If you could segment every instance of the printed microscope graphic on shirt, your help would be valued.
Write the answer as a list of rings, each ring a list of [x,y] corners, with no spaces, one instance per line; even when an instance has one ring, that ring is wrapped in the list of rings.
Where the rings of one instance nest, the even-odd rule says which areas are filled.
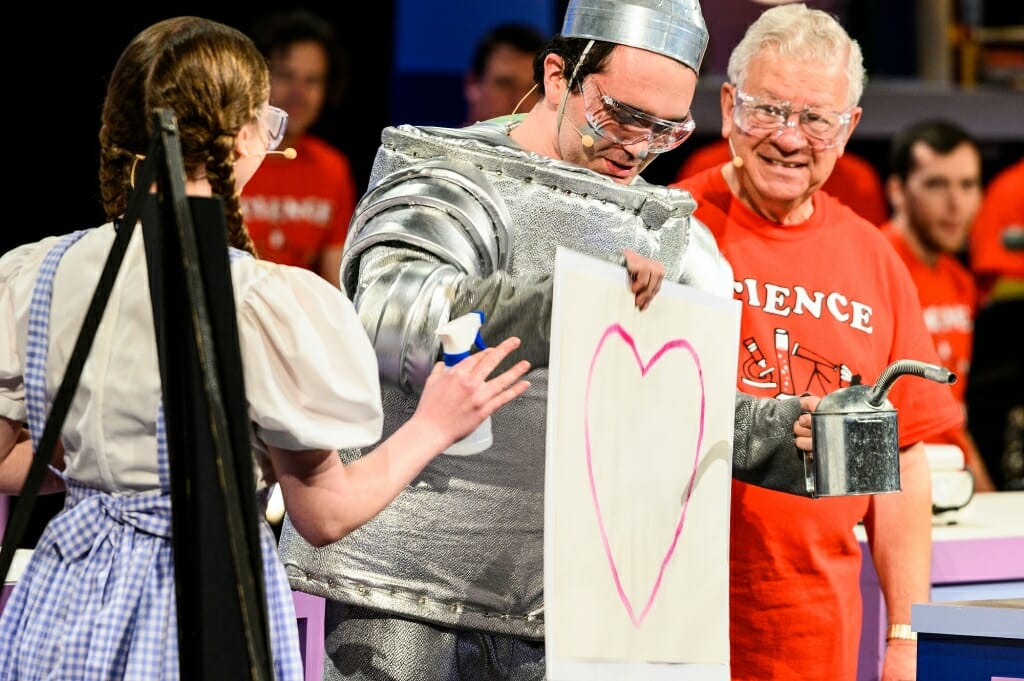
[[[846,364],[832,361],[814,350],[804,347],[797,341],[791,342],[788,330],[776,327],[774,335],[775,356],[778,366],[770,366],[756,339],[752,335],[742,340],[748,355],[743,364],[741,380],[745,385],[765,389],[777,388],[776,396],[793,396],[807,392],[824,395],[838,388],[861,384],[861,375],[854,374]],[[810,372],[799,393],[794,387],[797,383],[793,371],[793,359],[799,359],[810,363]]]

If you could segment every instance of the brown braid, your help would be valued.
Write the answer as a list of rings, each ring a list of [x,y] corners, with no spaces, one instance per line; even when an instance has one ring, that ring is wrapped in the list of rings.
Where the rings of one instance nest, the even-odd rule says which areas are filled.
[[[265,59],[247,36],[232,27],[197,17],[180,17],[155,24],[138,35],[122,55],[113,73],[103,111],[103,125],[100,132],[101,152],[100,184],[105,213],[112,218],[122,214],[126,208],[136,155],[146,154],[151,133],[151,112],[159,108],[171,110],[175,115],[186,175],[192,179],[206,175],[213,193],[223,199],[229,244],[256,254],[254,244],[244,224],[233,162],[236,137],[244,126],[256,120],[269,96],[269,74]],[[145,107],[131,106],[133,102],[144,102]]]
[[[266,62],[249,38],[236,29],[213,22],[204,22],[200,30],[179,32],[171,36],[165,48],[153,63],[146,89],[146,110],[151,111],[159,107],[170,108],[176,115],[186,173],[192,178],[203,168],[214,194],[221,196],[224,203],[229,242],[254,254],[255,249],[243,222],[238,189],[233,164],[235,139],[244,126],[256,120],[269,95],[269,74]]]
[[[139,33],[123,51],[112,72],[103,106],[99,136],[100,146],[99,181],[103,210],[109,220],[124,214],[132,184],[131,172],[137,155],[145,155],[149,140],[147,113],[143,106],[145,86],[151,64],[162,49],[169,35],[195,25],[202,20],[185,16],[165,20],[152,25]]]
[[[234,148],[234,138],[223,134],[212,146],[210,155],[206,161],[206,175],[213,193],[222,197],[225,212],[228,240],[230,245],[247,251],[253,255],[258,256],[255,245],[243,221],[240,198],[240,194],[236,189],[233,160]]]

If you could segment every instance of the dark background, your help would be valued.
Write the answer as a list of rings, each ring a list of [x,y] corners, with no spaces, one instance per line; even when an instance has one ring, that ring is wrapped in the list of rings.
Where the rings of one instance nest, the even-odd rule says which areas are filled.
[[[0,253],[43,237],[103,223],[97,183],[99,125],[106,80],[122,50],[139,31],[156,21],[172,16],[199,15],[247,30],[263,12],[304,6],[331,21],[352,62],[351,85],[341,104],[327,109],[314,130],[347,153],[363,190],[382,129],[393,121],[457,124],[462,111],[461,73],[420,73],[412,63],[407,73],[393,73],[397,11],[404,5],[407,12],[430,13],[430,23],[421,27],[428,38],[438,32],[436,22],[466,24],[461,34],[466,62],[479,23],[492,5],[495,20],[532,14],[536,26],[546,32],[563,13],[567,0],[510,0],[510,8],[487,0],[376,0],[367,3],[317,2],[272,5],[235,2],[179,3],[122,11],[109,5],[91,5],[89,14],[65,14],[48,5],[24,5],[22,19],[7,24],[6,70],[14,79],[5,106],[6,141],[15,143],[16,158],[25,160],[8,169],[11,204],[17,217],[0,230]],[[438,51],[453,51],[450,37],[438,41]],[[449,5],[456,9],[447,17],[430,8]],[[405,55],[406,63],[418,55]],[[424,63],[432,55],[423,53]]]
[[[63,15],[45,5],[25,6],[26,18],[8,24],[7,72],[15,79],[5,107],[5,139],[15,144],[17,163],[8,168],[9,203],[14,216],[0,232],[0,252],[47,235],[98,225],[102,220],[96,180],[100,113],[107,77],[122,49],[138,31],[155,21],[172,15],[199,14],[246,30],[266,7],[244,3],[184,3],[167,10],[118,11],[95,4],[90,16]],[[453,55],[467,54],[488,11],[497,20],[528,15],[542,32],[557,32],[568,0],[511,0],[505,4],[485,0],[378,0],[368,3],[305,3],[333,23],[352,58],[352,86],[341,104],[327,111],[315,130],[348,154],[363,191],[382,128],[392,123],[459,124],[463,113],[460,66],[452,64]],[[914,4],[911,0],[812,0],[811,4],[836,8],[853,36],[861,43],[871,79],[913,79],[915,71]],[[718,122],[702,117],[691,140],[659,159],[645,173],[646,180],[670,182],[683,159],[701,144],[718,137]],[[743,18],[726,16],[711,3],[742,3],[757,7],[749,0],[705,0],[705,14],[711,39],[702,77],[710,79],[723,59],[722,35],[735,36],[735,27],[723,24]],[[986,140],[983,144],[986,179],[1024,152],[1024,132],[1014,140]],[[861,138],[855,133],[848,149],[869,159],[884,171],[887,140]],[[994,24],[1024,23],[1024,11],[1017,2],[985,4],[986,22]],[[908,110],[908,121],[927,112]],[[406,48],[412,30],[415,48]],[[403,43],[396,45],[395,34],[404,35]]]
[[[120,12],[102,4],[91,6],[111,16],[69,17],[54,10],[25,7],[35,17],[24,24],[32,26],[32,36],[13,36],[24,46],[7,52],[7,68],[19,85],[8,94],[5,118],[8,140],[12,139],[26,163],[15,166],[9,205],[23,207],[0,233],[0,252],[44,236],[102,224],[103,219],[97,183],[100,116],[107,78],[122,50],[140,30],[160,19],[180,15],[198,14],[246,30],[266,5],[211,3],[201,5],[184,3],[162,10]],[[377,134],[388,118],[388,77],[391,68],[393,1],[359,3],[360,22],[355,22],[351,3],[339,2],[307,5],[334,23],[340,38],[356,59],[350,96],[324,121],[325,135],[349,153],[355,167],[368,167],[379,138]],[[345,136],[338,134],[340,120],[347,121]],[[12,22],[7,31],[9,35],[17,30]]]

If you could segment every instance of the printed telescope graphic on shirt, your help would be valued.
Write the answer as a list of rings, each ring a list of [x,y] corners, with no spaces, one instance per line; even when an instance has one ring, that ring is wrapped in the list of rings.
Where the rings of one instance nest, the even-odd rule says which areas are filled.
[[[851,385],[860,383],[860,378],[844,363],[833,361],[817,352],[791,340],[788,329],[776,328],[773,341],[775,365],[770,364],[754,336],[743,338],[743,347],[747,354],[741,369],[741,381],[746,385],[763,389],[777,389],[776,396],[794,396],[808,391],[823,394]],[[802,360],[801,364],[809,365],[810,369],[805,382],[797,383],[794,373],[794,359]],[[799,375],[803,379],[804,371]]]

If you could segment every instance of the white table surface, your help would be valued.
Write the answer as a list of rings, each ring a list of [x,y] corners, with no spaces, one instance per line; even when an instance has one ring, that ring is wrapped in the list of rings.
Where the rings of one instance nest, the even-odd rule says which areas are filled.
[[[968,601],[956,601],[941,603],[918,604],[912,605],[912,629],[920,634],[959,635],[965,636],[1024,639],[1024,598],[1018,599],[999,599]]]
[[[932,535],[934,541],[948,541],[1016,537],[1024,537],[1024,491],[1001,491],[995,492],[976,493],[968,504],[957,512],[957,523],[949,525],[934,525]],[[866,541],[867,537],[863,526],[859,525],[855,528],[855,534],[860,541]]]

